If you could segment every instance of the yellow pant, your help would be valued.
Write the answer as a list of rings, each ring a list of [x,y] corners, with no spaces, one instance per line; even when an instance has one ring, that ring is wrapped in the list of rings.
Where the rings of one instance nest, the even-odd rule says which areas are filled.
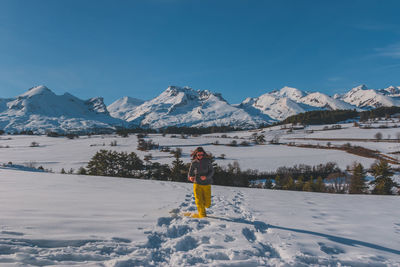
[[[197,205],[198,213],[199,217],[205,217],[206,215],[206,208],[209,208],[211,205],[211,185],[204,185],[194,184],[193,188],[194,192],[196,207]]]

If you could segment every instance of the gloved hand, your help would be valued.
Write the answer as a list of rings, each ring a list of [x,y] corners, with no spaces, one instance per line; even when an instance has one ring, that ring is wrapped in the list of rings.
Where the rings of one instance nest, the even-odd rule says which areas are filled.
[[[194,182],[195,181],[195,177],[194,176],[190,176],[188,179],[190,180],[188,181]]]
[[[207,177],[205,176],[200,176],[200,179],[203,181],[207,179]]]

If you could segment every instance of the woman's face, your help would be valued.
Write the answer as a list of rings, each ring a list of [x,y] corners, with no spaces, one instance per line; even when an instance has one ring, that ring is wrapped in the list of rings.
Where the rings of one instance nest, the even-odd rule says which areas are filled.
[[[196,155],[198,159],[202,159],[204,156],[204,152],[197,152]]]

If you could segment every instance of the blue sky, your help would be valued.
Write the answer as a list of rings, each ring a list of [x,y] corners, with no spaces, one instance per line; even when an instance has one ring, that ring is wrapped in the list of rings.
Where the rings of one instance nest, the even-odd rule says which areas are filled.
[[[22,93],[32,86],[44,84],[58,94],[68,92],[83,99],[102,95],[107,105],[125,95],[146,100],[155,97],[170,85],[187,86],[219,92],[231,103],[238,103],[248,96],[256,96],[284,86],[290,86],[309,91],[319,91],[329,94],[342,93],[362,83],[371,88],[382,88],[391,85],[400,86],[400,1],[378,0],[294,1],[230,0],[226,1],[190,0],[115,0],[111,1],[91,0],[1,0],[0,5],[0,97],[12,97]]]

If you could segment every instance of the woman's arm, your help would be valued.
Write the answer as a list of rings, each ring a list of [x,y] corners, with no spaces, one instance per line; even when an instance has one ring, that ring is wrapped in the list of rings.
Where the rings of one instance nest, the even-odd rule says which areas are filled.
[[[188,176],[188,180],[192,182],[194,182],[195,178],[193,163],[194,162],[192,162],[189,169]]]

